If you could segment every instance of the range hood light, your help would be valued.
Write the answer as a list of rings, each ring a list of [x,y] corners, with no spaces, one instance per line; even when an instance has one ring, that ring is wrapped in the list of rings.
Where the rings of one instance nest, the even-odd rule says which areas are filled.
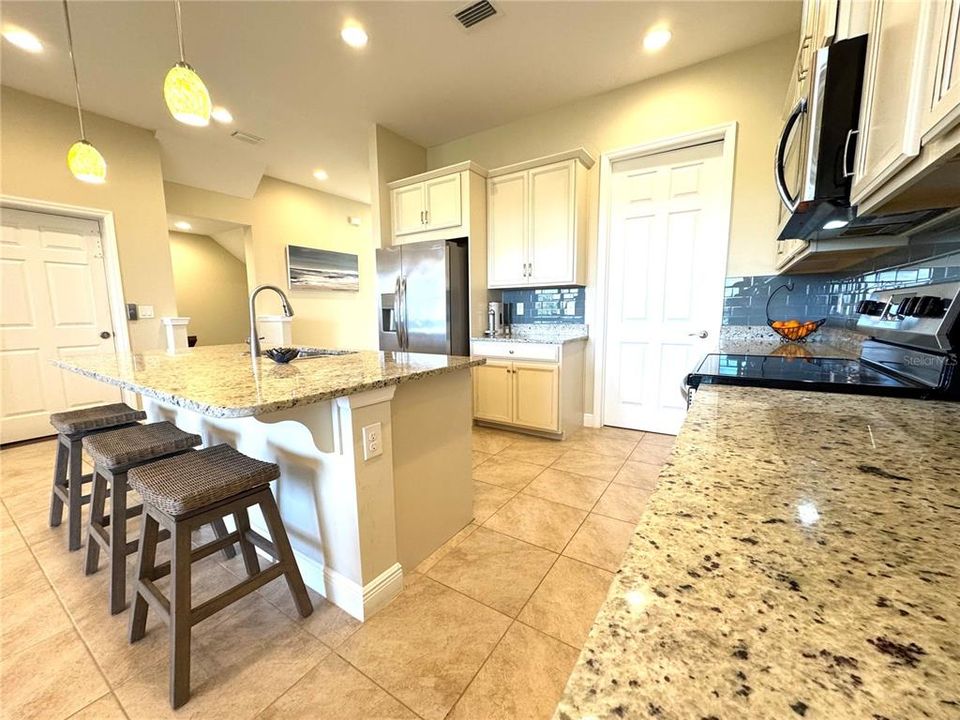
[[[832,220],[825,223],[822,227],[823,230],[834,230],[839,229],[845,227],[849,224],[849,220]]]

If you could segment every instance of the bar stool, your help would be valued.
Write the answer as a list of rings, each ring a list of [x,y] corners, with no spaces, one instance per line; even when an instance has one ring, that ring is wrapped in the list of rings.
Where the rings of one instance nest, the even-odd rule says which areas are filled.
[[[190,648],[192,627],[273,580],[284,576],[301,618],[309,616],[313,610],[269,484],[280,475],[278,465],[247,457],[227,445],[215,446],[143,465],[129,471],[128,482],[142,497],[144,504],[136,577],[136,588],[129,627],[129,641],[133,643],[145,637],[148,606],[158,612],[170,629],[170,705],[175,709],[184,704],[190,697]],[[195,607],[191,607],[191,564],[234,542],[239,542],[247,576],[243,581]],[[192,528],[232,514],[238,530],[191,551],[190,539]],[[156,549],[160,526],[170,532],[173,545],[170,563],[155,564]],[[250,529],[248,508],[259,504],[273,542]],[[155,586],[155,581],[170,574],[169,599]],[[264,570],[260,569],[256,547],[276,561]]]
[[[120,429],[85,437],[82,446],[95,462],[91,507],[89,519],[85,574],[89,576],[98,570],[101,546],[107,554],[110,568],[109,599],[110,612],[115,615],[126,608],[126,555],[137,552],[138,540],[127,542],[125,520],[139,516],[143,505],[127,508],[127,474],[131,469],[156,460],[189,452],[203,441],[199,435],[184,432],[172,423],[165,421]],[[214,521],[214,530],[218,537],[225,537],[227,533],[224,521]],[[235,548],[231,545],[222,549],[228,559],[235,556]],[[104,511],[107,494],[111,497],[111,512],[108,516]]]
[[[109,430],[131,426],[146,418],[146,413],[132,408],[122,402],[100,406],[51,414],[50,422],[58,432],[58,442],[52,489],[49,522],[50,528],[61,525],[64,504],[67,508],[68,518],[68,547],[71,552],[81,548],[81,507],[90,501],[90,496],[82,495],[82,485],[92,480],[92,474],[82,475],[82,441],[84,437]]]

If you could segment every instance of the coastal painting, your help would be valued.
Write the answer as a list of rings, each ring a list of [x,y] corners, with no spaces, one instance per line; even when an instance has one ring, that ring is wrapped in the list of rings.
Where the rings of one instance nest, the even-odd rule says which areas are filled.
[[[290,289],[305,289],[351,291],[359,292],[358,255],[336,252],[298,246],[288,245],[287,250],[287,260],[289,284]]]

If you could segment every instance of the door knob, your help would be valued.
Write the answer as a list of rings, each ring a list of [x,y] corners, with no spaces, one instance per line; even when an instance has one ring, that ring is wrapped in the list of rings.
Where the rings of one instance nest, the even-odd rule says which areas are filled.
[[[111,333],[108,331],[102,331],[99,335],[101,339],[108,339],[111,337]]]
[[[688,333],[688,336],[695,337],[702,339],[706,339],[709,334],[707,330],[703,330],[693,333]]]

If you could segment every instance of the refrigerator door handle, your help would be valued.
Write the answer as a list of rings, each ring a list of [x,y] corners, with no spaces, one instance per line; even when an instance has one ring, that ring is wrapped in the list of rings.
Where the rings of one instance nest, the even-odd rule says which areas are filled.
[[[399,274],[396,278],[395,283],[393,305],[393,314],[396,331],[398,345],[402,350],[402,335],[400,307],[400,277]]]
[[[399,321],[400,325],[398,327],[402,328],[402,336],[400,344],[401,350],[405,351],[409,349],[409,338],[407,330],[407,321],[406,314],[407,310],[406,295],[406,278],[400,278],[399,283],[401,303],[401,313]]]

